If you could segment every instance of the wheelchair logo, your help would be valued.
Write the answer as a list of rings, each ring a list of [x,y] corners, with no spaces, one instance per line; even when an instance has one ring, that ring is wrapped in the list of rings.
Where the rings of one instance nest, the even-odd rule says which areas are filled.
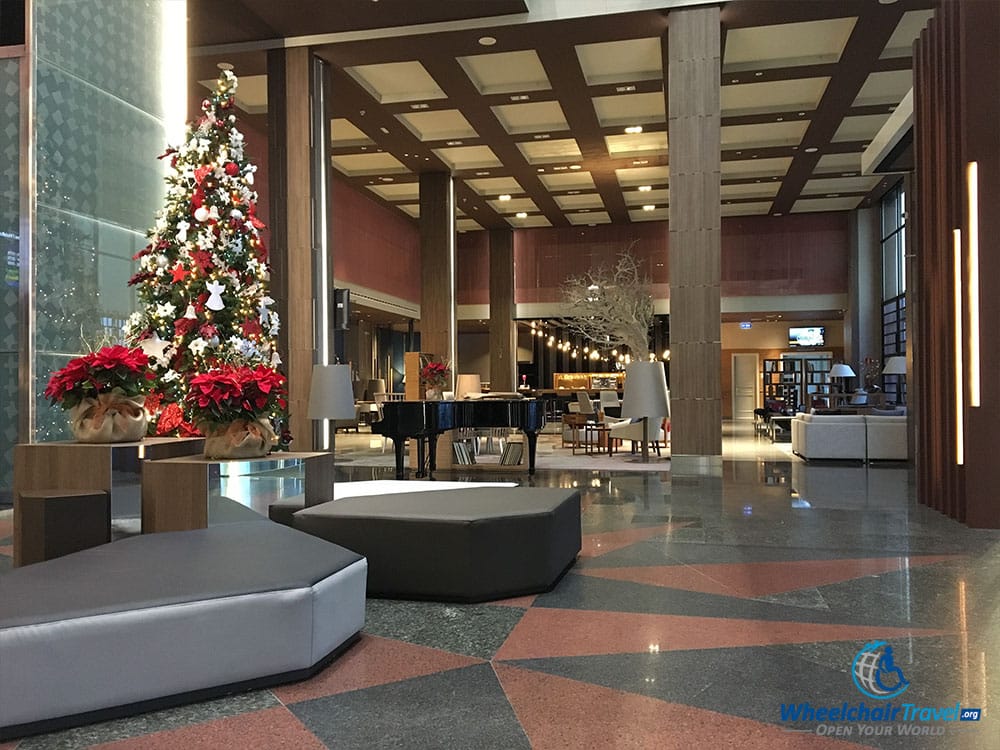
[[[894,664],[893,649],[884,641],[874,641],[864,646],[855,656],[852,666],[852,678],[859,691],[873,699],[887,700],[898,696],[907,690],[910,684],[905,678],[901,669]]]

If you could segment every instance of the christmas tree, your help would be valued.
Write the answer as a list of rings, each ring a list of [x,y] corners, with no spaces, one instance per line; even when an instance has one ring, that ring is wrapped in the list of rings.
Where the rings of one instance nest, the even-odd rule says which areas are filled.
[[[215,92],[201,103],[202,116],[188,128],[185,144],[168,150],[159,158],[170,158],[165,204],[148,234],[149,244],[134,256],[139,268],[128,284],[136,287],[141,308],[130,316],[125,331],[128,340],[144,348],[157,375],[153,392],[146,400],[146,409],[153,415],[154,434],[194,433],[182,402],[191,378],[221,365],[279,366],[276,344],[280,319],[270,308],[275,302],[266,294],[269,280],[268,253],[259,231],[265,226],[256,216],[257,193],[253,190],[255,168],[245,156],[243,136],[237,128],[234,101],[238,78],[227,69],[221,73]]]

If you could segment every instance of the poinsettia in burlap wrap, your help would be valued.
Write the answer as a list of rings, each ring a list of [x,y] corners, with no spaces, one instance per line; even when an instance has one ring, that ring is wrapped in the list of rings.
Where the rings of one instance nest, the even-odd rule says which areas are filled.
[[[185,399],[200,430],[206,437],[205,454],[207,458],[247,458],[267,455],[277,440],[269,420],[285,407],[285,377],[272,368],[260,365],[255,367],[224,365],[192,378]]]

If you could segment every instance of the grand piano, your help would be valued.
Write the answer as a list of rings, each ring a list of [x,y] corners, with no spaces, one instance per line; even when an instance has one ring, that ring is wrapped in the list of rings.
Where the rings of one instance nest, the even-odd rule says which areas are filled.
[[[406,438],[417,439],[417,469],[415,477],[424,477],[425,455],[429,460],[426,465],[432,473],[436,468],[436,438],[445,431],[462,428],[490,428],[509,427],[521,429],[526,435],[528,444],[529,474],[534,474],[537,438],[537,434],[545,425],[544,402],[532,399],[483,398],[478,400],[444,401],[399,401],[382,403],[382,419],[372,423],[372,432],[392,438],[395,454],[397,479],[404,479],[403,455]]]

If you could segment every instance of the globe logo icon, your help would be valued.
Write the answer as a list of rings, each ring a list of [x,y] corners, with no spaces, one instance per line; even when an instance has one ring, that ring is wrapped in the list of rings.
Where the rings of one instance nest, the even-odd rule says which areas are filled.
[[[874,641],[867,644],[856,654],[852,666],[852,678],[859,691],[873,699],[887,700],[902,694],[911,685],[905,678],[902,671],[894,662],[892,647],[884,641]]]

